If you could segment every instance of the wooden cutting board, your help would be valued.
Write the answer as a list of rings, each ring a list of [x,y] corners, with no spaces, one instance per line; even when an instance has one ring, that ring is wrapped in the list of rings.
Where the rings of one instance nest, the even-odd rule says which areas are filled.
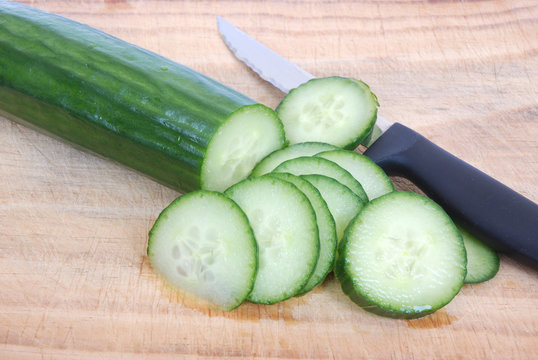
[[[333,276],[308,295],[271,306],[245,304],[231,313],[213,312],[173,293],[153,274],[145,254],[148,232],[158,213],[179,194],[121,166],[81,151],[0,117],[0,359],[176,359],[180,358],[395,359],[538,359],[538,272],[503,255],[499,274],[487,283],[465,286],[449,305],[429,317],[411,321],[386,319],[361,310],[343,294]],[[194,68],[274,108],[284,96],[234,58],[217,34],[215,15],[222,16],[317,76],[342,75],[360,78],[369,83],[379,99],[383,116],[408,126],[536,202],[538,198],[538,5],[535,0],[479,1],[323,1],[127,1],[54,0],[23,2],[81,21]],[[412,189],[408,183],[396,179],[399,189]]]

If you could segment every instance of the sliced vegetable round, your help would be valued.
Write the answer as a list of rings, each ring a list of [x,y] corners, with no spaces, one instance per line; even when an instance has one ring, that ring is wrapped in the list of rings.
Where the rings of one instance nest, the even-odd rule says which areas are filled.
[[[338,243],[342,239],[345,230],[349,223],[360,211],[365,206],[365,201],[360,198],[347,187],[343,185],[334,179],[323,175],[314,174],[312,175],[304,175],[300,177],[305,179],[318,189],[335,221]]]
[[[201,188],[222,191],[248,176],[256,164],[274,150],[282,147],[286,141],[282,124],[274,111],[260,104],[242,107],[231,115],[219,128],[209,142],[201,170]]]
[[[312,275],[307,283],[295,296],[305,294],[321,283],[332,269],[334,264],[337,241],[336,226],[332,215],[328,208],[327,204],[317,189],[307,181],[294,175],[287,173],[272,173],[271,176],[277,177],[293,184],[306,195],[315,211],[319,234],[320,248],[320,252],[316,267]]]
[[[290,91],[277,108],[277,112],[284,125],[287,138],[291,144],[312,141],[323,142],[347,149],[354,149],[361,141],[369,135],[376,121],[378,104],[377,99],[370,89],[364,82],[353,79],[340,77],[328,77],[326,78],[315,78]]]
[[[466,272],[466,253],[460,233],[452,221],[439,205],[424,196],[406,192],[391,192],[368,203],[348,227],[340,251],[337,256],[336,274],[344,292],[354,301],[368,311],[385,316],[399,318],[415,318],[429,314],[449,303],[462,287]]]
[[[338,149],[337,147],[329,144],[317,142],[307,142],[303,143],[299,143],[288,146],[273,152],[256,165],[251,174],[253,176],[260,176],[270,172],[283,162],[290,159],[305,156],[312,156],[321,152]]]
[[[390,179],[384,171],[374,162],[366,156],[352,151],[338,149],[340,150],[331,150],[317,154],[316,156],[324,158],[334,162],[346,170],[361,184],[370,200],[374,199],[387,193],[394,191],[394,187]]]
[[[332,161],[318,157],[298,157],[284,162],[278,166],[272,171],[277,172],[286,172],[298,176],[302,175],[317,174],[331,177],[346,186],[364,201],[368,201],[368,198],[361,184],[347,171]]]
[[[225,194],[235,201],[245,212],[253,229],[259,250],[259,265],[253,289],[248,296],[248,300],[255,303],[272,304],[286,299],[294,295],[304,287],[314,271],[319,255],[320,246],[315,213],[309,200],[295,185],[277,178],[265,175],[266,176],[248,178],[226,190]]]
[[[467,255],[467,273],[464,282],[468,284],[484,282],[493,278],[498,272],[500,265],[500,261],[499,256],[496,251],[478,239],[460,226],[458,226],[463,239]]]
[[[176,289],[206,301],[222,310],[232,310],[243,302],[253,287],[257,266],[257,248],[253,233],[245,214],[234,202],[222,194],[203,190],[199,190],[179,197],[163,210],[150,231],[147,252],[151,264],[154,270]]]

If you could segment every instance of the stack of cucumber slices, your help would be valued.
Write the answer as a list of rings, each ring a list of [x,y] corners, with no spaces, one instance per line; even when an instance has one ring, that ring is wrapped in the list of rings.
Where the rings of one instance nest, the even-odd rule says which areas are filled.
[[[222,310],[232,310],[245,301],[262,304],[272,304],[305,294],[323,282],[329,272],[334,271],[343,291],[355,302],[368,311],[392,318],[415,318],[427,315],[449,303],[465,283],[481,282],[492,278],[499,269],[499,257],[494,251],[457,226],[439,205],[423,195],[395,190],[390,179],[379,166],[365,156],[345,148],[356,144],[368,135],[375,121],[377,100],[366,85],[358,81],[333,77],[313,80],[290,92],[277,109],[288,138],[298,139],[286,147],[273,151],[255,166],[248,177],[220,192],[203,189],[179,197],[161,213],[149,235],[148,255],[154,269],[176,288],[199,298]],[[345,130],[331,131],[341,125]],[[354,101],[362,106],[349,106]]]

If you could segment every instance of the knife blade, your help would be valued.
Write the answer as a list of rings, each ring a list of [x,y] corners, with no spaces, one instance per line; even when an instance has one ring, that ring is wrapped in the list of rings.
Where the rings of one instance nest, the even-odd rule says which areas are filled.
[[[429,196],[443,207],[456,222],[497,251],[507,253],[530,263],[534,267],[538,267],[538,205],[496,180],[439,147],[418,133],[399,123],[391,123],[379,115],[374,130],[369,138],[363,144],[368,148],[363,154],[369,157],[390,175],[400,175],[410,180]],[[224,41],[234,55],[264,79],[285,93],[315,77],[251,37],[221,17],[217,17],[218,29]]]

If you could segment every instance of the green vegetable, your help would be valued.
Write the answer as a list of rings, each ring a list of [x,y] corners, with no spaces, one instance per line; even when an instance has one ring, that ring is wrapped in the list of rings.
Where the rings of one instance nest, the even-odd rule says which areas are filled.
[[[286,145],[283,127],[274,111],[223,85],[193,70],[158,55],[125,42],[85,25],[17,3],[0,1],[0,114],[20,122],[25,123],[137,170],[172,188],[188,191],[200,188],[222,190],[247,176],[257,162],[273,151]]]
[[[300,177],[311,183],[318,190],[325,201],[332,216],[335,222],[338,242],[343,238],[344,232],[350,222],[360,211],[364,206],[366,202],[354,193],[346,186],[342,184],[333,178],[327,176],[316,174],[304,175]]]
[[[315,142],[306,142],[304,143],[299,143],[291,145],[275,151],[266,157],[256,165],[251,174],[253,176],[260,176],[272,171],[283,162],[294,158],[308,156],[312,156],[325,151],[338,149],[337,147],[325,143]]]
[[[369,199],[371,200],[387,193],[394,191],[394,187],[390,179],[383,170],[374,162],[366,156],[352,151],[339,149],[318,153],[316,156],[324,158],[334,162],[346,170],[361,184]]]
[[[150,231],[147,252],[152,267],[159,274],[174,288],[208,302],[213,306],[223,310],[232,310],[243,302],[253,287],[257,266],[257,248],[253,233],[246,216],[234,202],[220,193],[200,189],[180,197],[163,210]]]
[[[337,256],[335,271],[344,292],[354,301],[368,311],[385,316],[399,318],[417,318],[431,313],[449,303],[462,287],[466,272],[466,253],[460,233],[452,221],[441,207],[425,196],[406,192],[392,192],[370,201],[348,227]]]
[[[467,273],[464,282],[468,284],[473,283],[480,283],[492,279],[498,272],[500,265],[499,255],[490,247],[485,244],[460,226],[457,226],[461,233],[467,254]]]
[[[364,201],[367,202],[368,198],[361,184],[347,171],[335,163],[329,160],[323,158],[317,157],[304,156],[304,157],[293,158],[282,163],[273,170],[273,172],[287,172],[297,176],[302,175],[316,174],[323,175],[333,178],[339,182],[346,186]]]
[[[337,241],[336,224],[326,202],[318,190],[309,182],[297,176],[287,173],[271,173],[270,176],[276,177],[289,182],[293,184],[307,196],[315,212],[319,235],[320,247],[320,252],[314,272],[307,283],[296,295],[296,296],[305,294],[321,283],[332,269],[334,264]]]
[[[259,267],[252,292],[248,296],[248,300],[255,303],[272,304],[286,299],[297,294],[307,283],[315,269],[319,256],[320,245],[315,212],[308,198],[292,183],[266,175],[246,179],[228,189],[225,193],[241,207],[247,216],[254,232],[259,251]]]
[[[336,77],[328,77],[326,78],[315,78],[290,91],[282,101],[277,108],[278,114],[284,124],[287,137],[291,144],[306,142],[323,142],[347,149],[353,149],[372,132],[377,116],[378,101],[376,97],[364,82],[350,78]]]

